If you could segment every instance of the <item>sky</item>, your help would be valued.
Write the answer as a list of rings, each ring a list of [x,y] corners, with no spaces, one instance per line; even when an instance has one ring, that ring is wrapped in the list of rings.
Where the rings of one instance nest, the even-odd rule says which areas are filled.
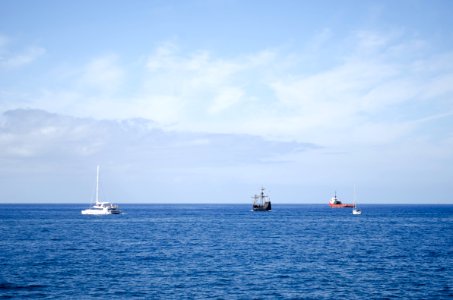
[[[264,185],[275,206],[279,203],[327,203],[336,191],[340,201],[349,202],[355,197],[358,203],[404,203],[453,204],[453,17],[453,1],[443,1],[289,1],[190,0],[186,1],[50,1],[2,0],[0,4],[0,203],[89,203],[93,201],[97,165],[101,166],[101,200],[122,203],[251,203],[251,198]]]

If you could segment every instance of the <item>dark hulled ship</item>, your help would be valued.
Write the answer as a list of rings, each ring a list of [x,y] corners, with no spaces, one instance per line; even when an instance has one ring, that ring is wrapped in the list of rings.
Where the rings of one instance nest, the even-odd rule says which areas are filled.
[[[264,188],[261,188],[261,193],[258,195],[254,195],[252,198],[254,199],[252,208],[254,212],[255,211],[271,211],[271,204],[270,197],[264,194]]]

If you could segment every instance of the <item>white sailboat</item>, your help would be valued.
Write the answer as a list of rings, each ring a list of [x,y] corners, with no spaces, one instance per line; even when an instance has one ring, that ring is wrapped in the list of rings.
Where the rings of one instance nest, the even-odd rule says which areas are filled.
[[[120,214],[121,212],[118,206],[109,202],[103,202],[99,201],[99,164],[97,167],[96,188],[96,199],[95,204],[91,207],[87,209],[81,211],[81,214],[86,215],[103,215],[116,214]]]
[[[356,189],[354,185],[354,199],[352,213],[354,215],[361,215],[362,213],[362,211],[357,207],[356,202]]]
[[[362,212],[359,208],[355,207],[354,207],[352,211],[352,214],[357,215],[361,215],[362,213]]]

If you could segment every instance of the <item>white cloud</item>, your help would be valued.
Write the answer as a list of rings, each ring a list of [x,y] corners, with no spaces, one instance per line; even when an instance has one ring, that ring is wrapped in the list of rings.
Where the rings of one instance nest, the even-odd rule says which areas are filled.
[[[35,61],[38,58],[46,53],[45,48],[33,46],[26,49],[21,52],[12,54],[8,53],[9,54],[3,54],[0,58],[0,68],[5,69],[11,69],[20,68],[24,66],[28,65]]]
[[[115,161],[121,164],[134,161],[139,163],[152,162],[165,166],[199,166],[207,162],[222,165],[225,161],[229,164],[241,164],[268,158],[278,154],[313,149],[315,145],[283,142],[271,142],[255,136],[191,133],[180,131],[166,131],[158,127],[153,121],[142,119],[128,119],[121,121],[78,118],[49,113],[41,110],[12,110],[4,113],[0,119],[0,157],[4,158],[27,157],[38,159],[47,164],[46,157],[50,160],[83,158],[88,160],[99,159]],[[259,147],[259,153],[255,150]]]
[[[244,93],[241,89],[234,87],[226,87],[215,96],[212,105],[208,108],[208,112],[212,114],[216,114],[221,112],[232,107],[232,106],[240,101],[244,94]]]
[[[181,80],[181,90],[185,92],[175,95],[184,102],[183,108],[180,112],[180,125],[186,128],[214,130],[225,132],[251,133],[276,138],[307,140],[328,145],[338,145],[351,142],[376,144],[393,142],[401,138],[408,137],[418,126],[408,121],[419,118],[419,111],[414,115],[406,111],[407,106],[416,105],[423,99],[422,95],[429,93],[429,98],[433,99],[434,94],[431,89],[444,95],[452,92],[447,83],[453,68],[434,68],[427,77],[414,68],[413,62],[404,59],[405,51],[411,51],[412,56],[426,50],[422,41],[404,39],[403,33],[398,32],[387,35],[369,32],[360,32],[356,35],[355,44],[350,45],[351,51],[338,63],[317,73],[305,74],[303,68],[296,72],[294,66],[286,67],[286,74],[277,68],[290,57],[278,53],[266,51],[249,56],[257,59],[249,59],[238,57],[228,61],[215,60],[205,53],[197,64],[197,72],[187,74],[188,82]],[[182,66],[189,65],[173,51],[174,59]],[[330,30],[325,30],[321,43],[328,41],[331,36]],[[204,99],[207,110],[193,109],[202,105],[200,98]],[[426,56],[425,60],[434,61],[438,59],[437,55]],[[230,106],[236,113],[236,117],[230,117],[228,113]],[[392,119],[392,114],[401,111],[399,120]],[[208,71],[213,70],[226,70],[223,74],[218,71],[216,75]],[[214,114],[220,114],[214,122],[209,116]],[[261,70],[274,70],[273,75]],[[215,88],[216,93],[209,93],[211,87]],[[246,78],[246,82],[241,82],[241,78]],[[259,89],[268,92],[263,94]],[[179,64],[173,63],[172,68]],[[432,112],[426,111],[427,116]],[[224,68],[218,66],[229,66]]]
[[[124,77],[124,72],[117,62],[118,58],[116,55],[108,55],[96,58],[90,62],[83,68],[80,81],[80,84],[86,87],[96,89],[102,92],[106,92],[110,93],[119,89],[121,84]]]
[[[19,50],[15,49],[14,45],[9,37],[4,35],[0,35],[0,69],[8,70],[21,68],[34,62],[40,57],[46,53],[46,51],[44,48],[37,46],[29,46]]]
[[[375,52],[375,51],[386,47],[389,43],[394,37],[394,34],[388,35],[389,34],[384,35],[376,32],[370,31],[359,31],[355,33],[358,40],[358,51],[362,52],[367,51]]]
[[[409,121],[438,114],[440,110],[450,109],[449,100],[453,92],[451,82],[453,74],[452,54],[439,54],[428,52],[424,42],[418,38],[407,37],[403,31],[386,34],[367,31],[357,31],[339,43],[333,29],[325,29],[309,42],[313,47],[297,52],[264,49],[255,53],[243,54],[232,57],[216,57],[213,53],[203,49],[186,53],[176,43],[166,42],[156,48],[140,69],[131,69],[132,64],[125,65],[117,54],[95,58],[73,72],[66,72],[64,84],[59,89],[46,88],[25,105],[56,112],[98,118],[110,118],[123,119],[141,117],[155,120],[165,126],[181,130],[260,135],[268,138],[305,141],[326,145],[338,145],[356,143],[376,144],[387,143],[408,137],[419,125]],[[342,53],[337,60],[316,70],[306,66],[304,56],[312,57],[317,54],[312,48],[321,49],[333,44]],[[415,108],[429,101],[437,103],[428,110],[422,110]],[[322,61],[326,52],[321,51],[315,61]]]
[[[272,55],[270,52],[261,52],[258,56],[229,60],[213,58],[208,51],[198,51],[189,55],[181,54],[178,48],[173,43],[164,43],[149,57],[146,65],[148,72],[145,77],[144,89],[139,97],[144,105],[148,107],[147,112],[149,117],[167,124],[177,124],[184,129],[187,125],[193,129],[198,126],[200,121],[213,115],[217,115],[217,120],[221,121],[220,115],[241,102],[246,95],[245,90],[238,83],[237,76],[246,71],[270,59]]]
[[[388,36],[366,32],[358,35],[358,43],[350,47],[358,46],[340,63],[311,75],[294,75],[274,81],[271,85],[276,97],[283,107],[291,108],[291,112],[285,112],[281,115],[274,115],[274,121],[280,125],[273,129],[276,136],[302,137],[306,140],[325,145],[335,145],[363,143],[370,145],[391,143],[403,138],[409,138],[418,127],[416,120],[422,115],[427,116],[438,113],[433,105],[431,110],[416,109],[427,99],[450,111],[447,98],[452,97],[451,80],[453,70],[449,61],[441,58],[449,55],[426,54],[421,42],[399,41],[402,35],[396,34]],[[406,58],[406,53],[402,51],[395,57],[398,51],[388,50],[397,48],[409,51],[411,57],[420,56],[420,51],[425,54],[423,63],[415,64]],[[413,66],[422,64],[430,67],[429,74]],[[438,63],[439,59],[444,60],[444,65]]]

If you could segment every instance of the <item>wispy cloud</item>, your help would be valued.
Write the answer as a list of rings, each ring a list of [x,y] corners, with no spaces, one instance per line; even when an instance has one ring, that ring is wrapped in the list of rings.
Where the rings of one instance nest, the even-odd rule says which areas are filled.
[[[37,46],[29,46],[23,49],[19,50],[12,49],[10,39],[6,36],[0,36],[0,69],[14,69],[23,67],[30,64],[46,53],[46,51],[44,48]]]
[[[194,114],[201,116],[207,116],[211,114],[219,114],[242,100],[244,93],[243,89],[235,84],[235,76],[247,67],[235,61],[212,58],[208,51],[200,51],[186,56],[180,53],[174,44],[163,43],[148,59],[147,65],[148,73],[146,77],[145,92],[147,100],[151,104],[152,118],[166,123],[179,122],[192,119]],[[173,110],[173,114],[168,113]]]
[[[443,110],[450,110],[450,102],[453,92],[451,82],[453,75],[452,53],[437,53],[428,51],[427,43],[417,37],[412,37],[401,30],[388,33],[365,31],[356,31],[339,41],[333,29],[326,28],[317,34],[302,50],[270,49],[228,57],[219,57],[207,50],[188,52],[175,42],[165,42],[157,46],[141,65],[127,63],[117,54],[97,57],[65,75],[65,84],[58,88],[44,88],[26,105],[51,111],[98,118],[121,119],[140,117],[154,120],[167,127],[180,130],[259,135],[267,138],[306,141],[326,145],[334,145],[362,143],[383,144],[407,137],[418,128],[418,123],[411,121],[437,114]],[[306,65],[306,56],[318,61],[328,58],[328,52],[321,51],[334,43],[340,54],[335,61],[316,69]],[[438,104],[425,109],[420,109],[427,101]]]
[[[14,54],[11,54],[5,57],[0,60],[0,67],[3,68],[19,68],[27,65],[31,63],[41,56],[46,52],[44,48],[38,47],[29,47],[22,52]]]
[[[216,114],[230,108],[240,101],[244,94],[242,90],[236,87],[224,87],[214,98],[212,104],[208,109],[208,112],[212,114]]]
[[[245,135],[197,133],[192,133],[180,131],[167,131],[160,128],[152,120],[138,119],[127,119],[122,121],[106,120],[101,121],[87,118],[77,118],[50,113],[39,110],[12,110],[4,113],[0,119],[0,158],[5,159],[18,159],[40,160],[47,164],[54,162],[61,163],[65,161],[77,162],[81,160],[95,164],[98,160],[124,165],[135,163],[137,167],[144,163],[151,164],[160,168],[175,168],[208,166],[212,167],[231,166],[271,160],[281,155],[318,148],[315,145],[291,142],[271,142],[257,136]]]
[[[121,88],[122,81],[125,75],[123,70],[119,64],[117,55],[107,55],[102,57],[98,57],[94,59],[84,66],[81,72],[79,84],[81,85],[81,89],[86,89],[90,90],[93,89],[102,93],[111,93]]]
[[[293,108],[292,115],[286,119],[287,127],[298,126],[298,132],[309,140],[324,144],[332,144],[350,143],[353,136],[356,142],[361,141],[367,143],[386,143],[409,136],[416,126],[411,120],[416,120],[420,114],[428,116],[439,112],[415,109],[408,110],[408,107],[416,107],[428,99],[441,105],[445,109],[449,109],[444,101],[452,97],[452,92],[449,84],[453,69],[442,66],[434,67],[435,62],[444,54],[434,54],[426,55],[422,42],[401,41],[401,34],[387,35],[360,31],[355,37],[356,42],[352,45],[350,53],[344,57],[342,62],[327,69],[310,75],[298,75],[273,81],[272,87],[278,100],[283,106]],[[431,66],[431,72],[427,72],[413,67],[419,63]],[[411,56],[414,60],[406,60],[407,55]],[[285,122],[284,116],[280,119]]]

